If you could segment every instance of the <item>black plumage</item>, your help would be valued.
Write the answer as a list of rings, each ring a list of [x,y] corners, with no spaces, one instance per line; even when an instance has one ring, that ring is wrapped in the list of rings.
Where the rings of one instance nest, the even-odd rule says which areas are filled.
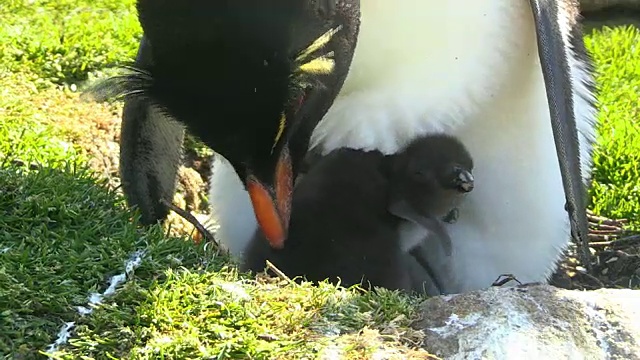
[[[318,12],[326,11],[326,1],[273,1],[255,0],[233,1],[173,1],[139,0],[137,6],[144,35],[151,45],[151,57],[153,61],[146,70],[150,78],[144,89],[144,94],[175,118],[182,122],[211,148],[224,150],[222,154],[244,175],[249,166],[253,175],[271,180],[281,147],[285,145],[285,141],[273,142],[280,130],[282,113],[291,116],[305,89],[295,78],[299,65],[296,61],[298,54],[325,32],[342,25],[339,18],[322,19]],[[322,77],[329,74],[318,74],[313,86],[324,86]],[[291,123],[286,120],[282,140],[286,139]],[[326,54],[334,50],[328,45],[321,53]]]
[[[268,246],[261,232],[257,232],[245,252],[241,270],[261,271],[265,266],[265,260],[269,260],[288,276],[303,276],[312,281],[320,281],[329,278],[334,282],[338,276],[344,286],[360,283],[363,279],[377,286],[406,289],[409,283],[403,279],[403,254],[395,242],[396,226],[402,220],[387,212],[388,178],[388,168],[383,154],[377,151],[366,152],[352,149],[340,149],[328,154],[309,171],[294,189],[289,236],[282,249],[274,249]]]
[[[451,252],[450,240],[444,228],[433,228],[440,225],[440,218],[450,211],[460,194],[471,190],[473,182],[471,172],[473,165],[470,155],[458,140],[449,136],[436,134],[419,138],[398,154],[385,156],[380,151],[365,151],[345,148],[336,150],[318,160],[296,186],[294,192],[289,236],[282,249],[272,249],[258,231],[245,250],[241,270],[262,271],[268,259],[288,276],[303,276],[310,281],[337,280],[347,286],[361,283],[393,289],[422,291],[424,286],[429,294],[439,293],[439,280],[434,280],[429,285],[430,276],[425,257],[447,257]],[[414,244],[400,244],[399,227],[406,220],[416,221],[425,226],[429,235]]]
[[[166,137],[176,132],[170,123],[149,112],[149,104],[153,105],[184,125],[207,145],[227,158],[252,194],[257,216],[261,225],[272,230],[270,235],[275,240],[286,235],[291,184],[307,148],[310,133],[333,102],[345,79],[355,46],[359,23],[359,2],[354,0],[318,0],[306,1],[284,0],[196,0],[182,1],[160,0],[138,0],[137,7],[144,35],[136,64],[127,75],[111,78],[92,90],[100,98],[126,95],[122,139],[130,139],[124,145],[121,168],[124,185],[130,204],[141,207],[144,222],[149,223],[163,219],[168,210],[159,203],[160,198],[173,192],[176,166],[182,136]],[[170,160],[148,158],[162,150]],[[302,133],[289,144],[290,133]],[[160,162],[167,165],[163,171],[156,169]]]

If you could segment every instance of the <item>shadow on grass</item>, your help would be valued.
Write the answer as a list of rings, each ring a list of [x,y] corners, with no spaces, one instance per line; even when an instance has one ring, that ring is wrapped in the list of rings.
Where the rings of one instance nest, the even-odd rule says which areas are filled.
[[[625,8],[612,7],[604,10],[591,12],[583,12],[584,20],[583,18],[584,32],[585,34],[590,33],[594,30],[602,31],[604,27],[628,26],[630,25],[640,29],[640,12]]]

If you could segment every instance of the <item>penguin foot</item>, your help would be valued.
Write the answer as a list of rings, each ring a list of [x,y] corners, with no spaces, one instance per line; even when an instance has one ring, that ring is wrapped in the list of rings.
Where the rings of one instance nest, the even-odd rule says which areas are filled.
[[[513,274],[501,274],[492,284],[491,286],[497,286],[499,287],[504,285],[511,281],[516,281],[519,285],[523,285],[522,284]]]

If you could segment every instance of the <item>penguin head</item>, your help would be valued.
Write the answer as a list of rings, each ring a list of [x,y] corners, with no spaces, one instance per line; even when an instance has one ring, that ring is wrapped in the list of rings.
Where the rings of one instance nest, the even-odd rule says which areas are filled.
[[[340,22],[317,18],[321,13],[328,17],[331,12],[318,12],[318,7],[326,7],[327,0],[137,0],[139,20],[150,49],[151,61],[144,69],[129,68],[131,73],[110,79],[101,85],[102,97],[127,96],[141,97],[184,125],[190,132],[231,163],[249,193],[257,220],[271,246],[281,248],[287,235],[293,184],[297,164],[301,163],[310,132],[306,131],[301,141],[294,141],[295,152],[290,150],[291,133],[299,124],[300,113],[305,113],[304,121],[316,123],[304,129],[311,129],[324,114],[320,111],[299,111],[307,94],[324,85],[324,80],[331,79],[335,65],[332,50],[335,46],[334,35],[341,30]],[[343,57],[342,62],[349,61],[355,42],[355,33],[351,28],[350,57]],[[338,91],[323,96],[324,103],[332,102]]]
[[[395,155],[393,161],[392,184],[392,202],[406,201],[416,212],[427,212],[434,216],[440,216],[449,212],[456,198],[471,191],[474,187],[473,168],[473,160],[467,149],[459,140],[452,136],[444,134],[431,134],[416,139],[400,152]]]

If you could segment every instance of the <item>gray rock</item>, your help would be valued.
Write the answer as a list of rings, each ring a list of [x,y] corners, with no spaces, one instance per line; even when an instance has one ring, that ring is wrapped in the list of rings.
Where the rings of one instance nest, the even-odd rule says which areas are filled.
[[[444,296],[428,299],[423,305],[424,318],[414,324],[414,328],[422,330],[425,334],[423,346],[428,352],[445,359],[640,359],[640,290],[616,289],[606,289],[594,291],[573,291],[556,288],[548,285],[532,285],[523,287],[494,287],[486,290],[457,295]]]

